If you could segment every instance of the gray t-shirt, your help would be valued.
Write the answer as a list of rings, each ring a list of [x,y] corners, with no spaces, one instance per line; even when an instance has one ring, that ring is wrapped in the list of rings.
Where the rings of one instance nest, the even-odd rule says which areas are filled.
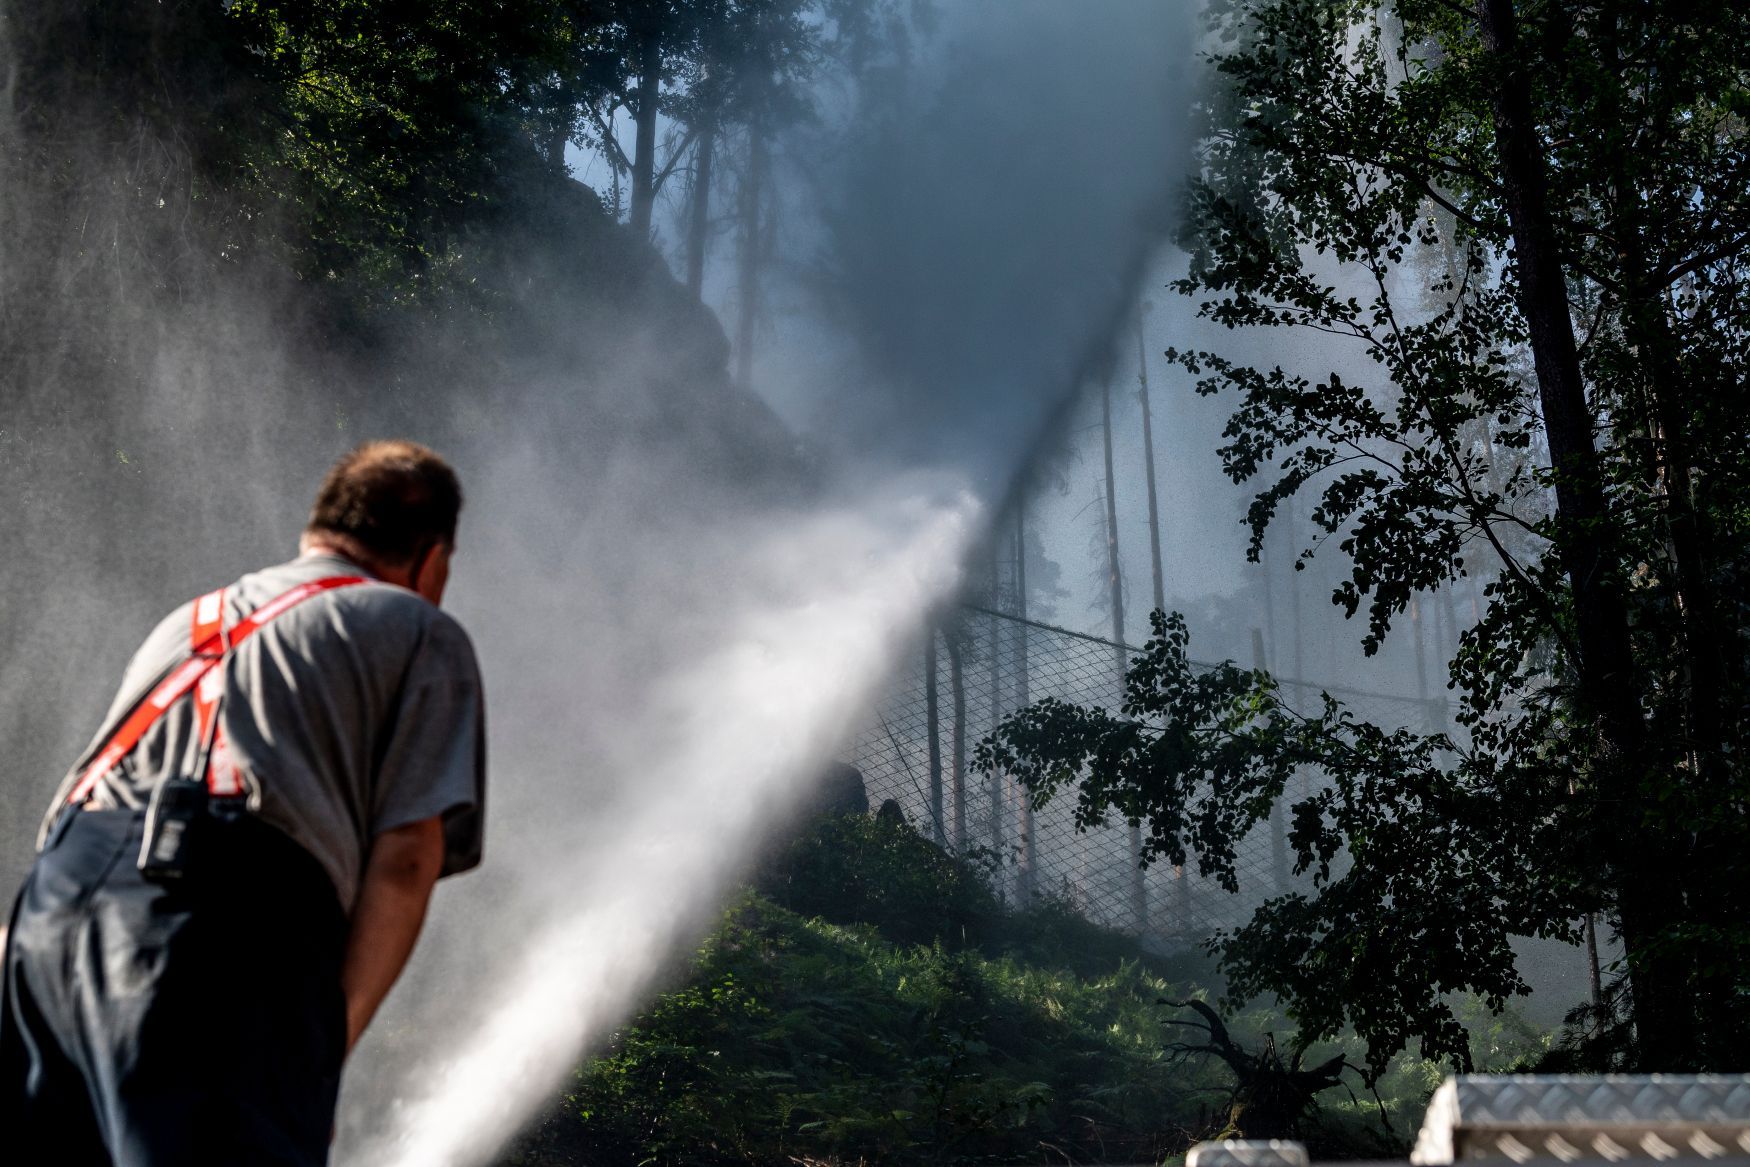
[[[332,876],[342,907],[351,914],[370,840],[385,831],[441,814],[446,842],[444,876],[476,866],[481,856],[485,773],[483,692],[472,644],[456,621],[411,590],[373,581],[316,594],[279,615],[234,650],[226,664],[220,720],[232,759],[248,788],[251,810],[306,848]],[[178,772],[191,775],[200,750],[192,697],[170,707],[123,762],[96,783],[91,806],[142,808],[158,783]],[[63,787],[48,819],[60,810],[77,775],[148,688],[189,653],[193,600],[163,619],[132,658],[105,723]],[[301,584],[325,577],[369,575],[338,555],[313,554],[248,575],[226,590],[226,628],[233,627],[253,610]]]

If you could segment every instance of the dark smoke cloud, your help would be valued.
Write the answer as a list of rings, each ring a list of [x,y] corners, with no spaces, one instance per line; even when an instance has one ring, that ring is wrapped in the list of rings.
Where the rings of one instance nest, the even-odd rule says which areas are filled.
[[[1139,0],[1084,4],[1007,0],[954,5],[927,69],[930,78],[872,115],[869,133],[831,174],[834,185],[822,200],[825,307],[833,323],[853,337],[866,365],[857,379],[816,368],[816,382],[836,389],[831,410],[859,440],[908,460],[961,468],[999,492],[1017,457],[1038,442],[1042,425],[1087,378],[1101,376],[1124,337],[1120,317],[1135,298],[1148,254],[1161,238],[1184,165],[1188,59],[1187,16],[1179,4]]]

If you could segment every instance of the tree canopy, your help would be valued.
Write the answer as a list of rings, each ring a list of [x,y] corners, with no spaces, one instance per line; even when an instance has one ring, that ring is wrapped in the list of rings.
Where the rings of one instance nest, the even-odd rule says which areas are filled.
[[[1310,495],[1316,537],[1300,554],[1340,554],[1348,565],[1331,601],[1365,620],[1364,645],[1374,652],[1416,595],[1468,574],[1483,577],[1486,607],[1449,664],[1462,724],[1449,736],[1365,724],[1329,700],[1322,710],[1289,710],[1269,677],[1228,667],[1203,676],[1189,665],[1182,622],[1159,617],[1118,713],[1042,704],[1014,715],[980,752],[984,765],[1012,769],[1045,798],[1077,776],[1083,818],[1112,813],[1149,824],[1151,852],[1230,874],[1233,842],[1268,814],[1299,767],[1324,779],[1292,805],[1292,842],[1306,889],[1271,901],[1221,945],[1235,996],[1279,993],[1311,1041],[1354,1027],[1377,1069],[1405,1043],[1464,1062],[1450,994],[1473,990],[1497,1005],[1525,989],[1509,941],[1514,936],[1572,936],[1585,914],[1606,913],[1627,955],[1620,1017],[1588,1021],[1641,1069],[1698,1068],[1733,1061],[1750,1035],[1750,782],[1742,763],[1746,710],[1745,341],[1750,234],[1745,118],[1750,14],[1732,6],[1413,1],[1394,4],[1235,0],[1210,7],[1212,91],[1200,107],[1200,170],[1187,195],[1183,237],[1193,259],[1178,287],[1209,320],[1240,330],[1309,329],[1343,338],[1373,373],[1255,364],[1218,351],[1169,351],[1203,393],[1233,397],[1222,462],[1235,483],[1252,485],[1252,557],[1285,499]]]

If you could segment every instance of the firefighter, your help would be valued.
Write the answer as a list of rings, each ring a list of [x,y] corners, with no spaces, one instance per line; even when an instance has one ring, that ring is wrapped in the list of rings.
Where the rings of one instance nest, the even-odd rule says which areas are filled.
[[[401,971],[416,941],[434,881],[479,863],[484,803],[484,704],[475,653],[460,624],[441,611],[462,497],[453,470],[436,453],[408,441],[369,442],[345,455],[322,482],[297,559],[253,573],[172,611],[133,656],[107,718],[56,794],[6,939],[0,1031],[0,1142],[8,1162],[78,1165],[319,1164],[326,1161],[342,1064]]]

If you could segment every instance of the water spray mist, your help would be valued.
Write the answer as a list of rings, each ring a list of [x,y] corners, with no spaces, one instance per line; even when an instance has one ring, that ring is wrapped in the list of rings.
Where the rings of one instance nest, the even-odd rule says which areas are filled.
[[[753,558],[779,576],[806,567],[812,580],[805,601],[770,606],[750,601],[716,651],[665,685],[630,734],[651,746],[639,773],[612,777],[647,794],[608,842],[563,873],[563,884],[579,888],[591,905],[531,936],[498,983],[496,1002],[478,1029],[452,1034],[450,1051],[425,1071],[426,1094],[407,1100],[379,1133],[338,1160],[381,1167],[466,1167],[483,1161],[529,1117],[579,1055],[624,1019],[669,957],[774,820],[783,819],[806,779],[836,746],[926,611],[952,594],[969,538],[978,527],[978,507],[966,494],[942,503],[934,492],[854,514],[824,513],[786,530],[765,533]]]

